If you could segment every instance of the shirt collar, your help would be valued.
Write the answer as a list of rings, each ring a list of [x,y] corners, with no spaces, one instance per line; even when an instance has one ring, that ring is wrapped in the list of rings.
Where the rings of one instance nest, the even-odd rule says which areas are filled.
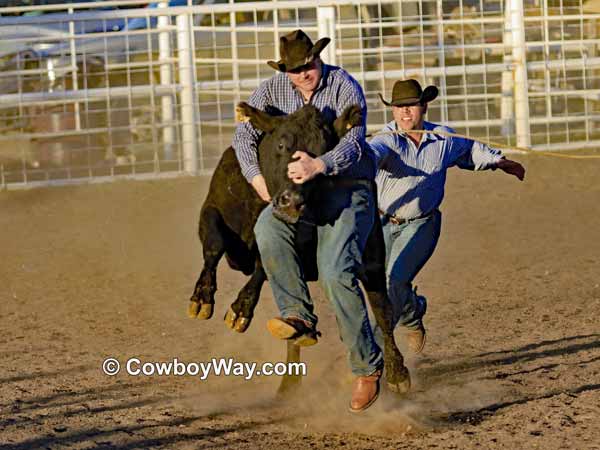
[[[442,136],[433,132],[437,126],[437,125],[430,122],[424,121],[423,126],[424,130],[428,132],[424,134],[424,137],[428,140],[434,141],[446,139]]]
[[[423,124],[423,129],[425,132],[422,139],[421,143],[428,141],[434,142],[440,140],[445,140],[444,136],[431,132],[438,126],[430,122],[424,121]],[[393,120],[389,123],[391,131],[399,131],[401,132],[397,135],[405,138],[404,133],[399,128],[397,123]]]
[[[316,91],[318,91],[327,86],[328,77],[329,75],[331,66],[328,65],[323,62],[322,63],[322,72],[320,80],[318,85],[316,89]]]

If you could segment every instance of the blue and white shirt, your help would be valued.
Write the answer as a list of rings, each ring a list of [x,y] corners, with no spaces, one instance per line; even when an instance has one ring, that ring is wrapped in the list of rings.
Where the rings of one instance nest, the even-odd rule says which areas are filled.
[[[363,123],[359,126],[352,128],[340,141],[336,147],[320,157],[324,161],[326,168],[325,175],[342,175],[354,178],[374,179],[375,167],[370,148],[365,144],[366,120],[367,108],[362,88],[357,81],[341,68],[323,64],[322,77],[309,102],[325,115],[326,120],[332,121],[339,117],[346,107],[357,104],[361,106],[363,113]],[[291,114],[305,105],[303,96],[294,86],[286,74],[281,72],[263,82],[249,98],[247,103],[254,107],[272,114]],[[249,182],[260,173],[257,152],[257,144],[262,133],[248,122],[238,124],[234,135],[232,144],[241,167],[242,173]]]
[[[409,137],[401,134],[382,134],[374,136],[370,142],[379,168],[376,177],[378,192],[378,206],[381,211],[399,218],[412,219],[429,213],[438,208],[443,200],[447,169],[455,165],[463,169],[476,170],[495,169],[497,163],[502,157],[501,152],[486,145],[469,139],[443,136],[435,133],[436,130],[448,133],[455,133],[451,128],[424,121],[424,130],[431,131],[423,134],[418,148]],[[392,121],[383,128],[382,132],[399,131],[396,122]]]

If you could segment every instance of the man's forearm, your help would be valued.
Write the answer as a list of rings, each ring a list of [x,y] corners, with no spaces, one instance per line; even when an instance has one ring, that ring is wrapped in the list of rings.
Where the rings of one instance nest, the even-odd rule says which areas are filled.
[[[350,167],[359,160],[362,154],[362,149],[359,138],[361,135],[361,129],[364,130],[364,127],[360,126],[352,129],[343,137],[335,148],[320,157],[320,159],[324,162],[326,167],[325,172],[326,175],[336,175],[341,172]],[[362,135],[364,136],[364,131],[362,131]]]
[[[232,145],[235,151],[243,175],[250,184],[256,176],[261,174],[258,158],[258,144],[261,133],[253,127],[249,121],[244,123],[239,123],[233,136]],[[247,101],[249,105],[260,110],[264,111],[268,102],[269,96],[269,91],[266,82],[263,82],[256,91],[251,94]]]
[[[256,146],[256,138],[250,129],[243,129],[248,128],[252,126],[246,123],[245,123],[239,125],[233,138],[232,145],[241,168],[241,172],[248,182],[251,182],[253,178],[261,173],[258,158]]]
[[[470,159],[473,165],[473,170],[487,170],[496,168],[498,162],[502,157],[501,151],[476,141],[473,141],[470,152]]]

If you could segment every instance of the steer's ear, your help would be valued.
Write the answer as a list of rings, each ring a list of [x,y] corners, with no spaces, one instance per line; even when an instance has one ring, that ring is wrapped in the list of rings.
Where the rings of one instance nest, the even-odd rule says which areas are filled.
[[[281,121],[282,117],[272,116],[265,112],[251,106],[244,102],[240,102],[236,108],[236,121],[241,122],[249,122],[256,128],[267,133],[272,132]]]
[[[334,128],[338,138],[342,138],[351,128],[361,125],[363,120],[361,107],[358,105],[351,105],[346,108],[342,113],[334,122]]]

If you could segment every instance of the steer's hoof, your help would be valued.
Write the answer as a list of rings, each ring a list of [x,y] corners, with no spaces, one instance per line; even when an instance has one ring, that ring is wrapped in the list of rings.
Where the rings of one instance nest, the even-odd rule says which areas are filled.
[[[234,329],[237,332],[241,333],[245,332],[248,328],[251,322],[251,318],[240,317],[236,320],[235,324]]]
[[[248,328],[251,322],[251,318],[242,317],[235,313],[231,307],[227,311],[224,318],[225,323],[227,327],[237,332],[241,333],[245,332]]]
[[[411,385],[411,380],[409,374],[407,370],[405,377],[399,380],[386,380],[387,387],[390,391],[396,394],[402,395],[406,394],[410,391]]]
[[[213,314],[214,309],[214,305],[211,303],[205,303],[201,304],[199,312],[197,316],[197,319],[203,320],[207,320],[211,318]]]
[[[229,307],[224,317],[224,320],[227,327],[231,329],[234,329],[237,316],[237,314],[233,311],[231,307]]]
[[[190,318],[196,318],[200,309],[200,303],[195,301],[190,301],[189,306],[188,304],[188,309],[187,313]]]

